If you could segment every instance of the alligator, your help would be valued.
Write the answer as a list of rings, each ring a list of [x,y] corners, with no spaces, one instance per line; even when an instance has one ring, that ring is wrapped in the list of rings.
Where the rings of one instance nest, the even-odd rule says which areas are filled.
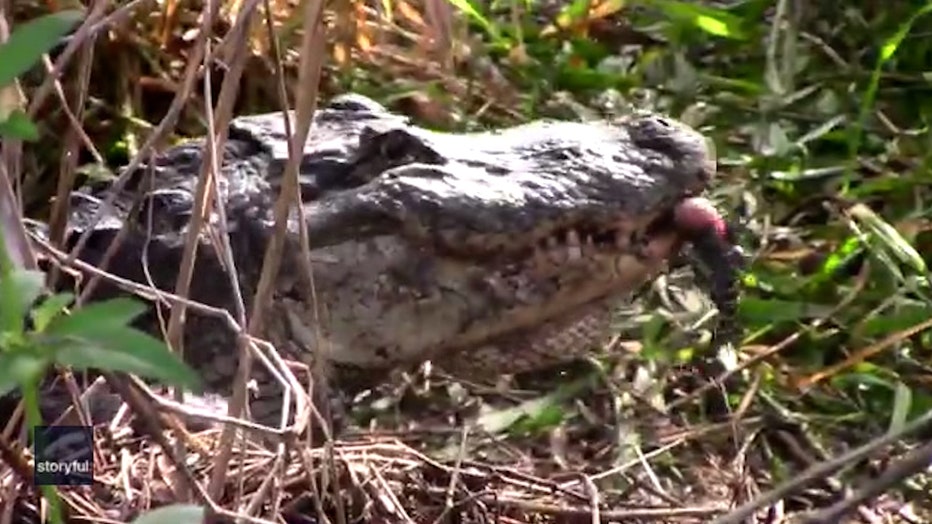
[[[581,358],[608,335],[613,307],[667,268],[669,261],[688,244],[698,261],[714,269],[709,291],[720,312],[722,332],[733,331],[740,255],[730,227],[702,194],[716,173],[714,150],[699,132],[669,117],[647,112],[590,122],[540,120],[486,132],[446,133],[427,129],[359,94],[344,94],[317,109],[301,160],[299,177],[302,212],[291,215],[264,336],[286,358],[304,362],[323,357],[337,387],[356,388],[393,369],[428,361],[463,378],[488,382],[505,373],[519,373]],[[121,229],[127,230],[104,269],[114,275],[169,291],[174,289],[204,149],[203,138],[170,147],[137,170],[117,194],[108,182],[95,183],[72,193],[65,245],[70,250],[83,232],[89,235],[77,257],[97,267]],[[235,272],[248,310],[258,283],[264,252],[274,228],[273,210],[289,154],[282,113],[236,117],[230,124],[217,192],[225,214]],[[184,333],[184,359],[202,375],[208,390],[229,396],[237,364],[236,334],[224,319],[189,310]],[[233,312],[235,305],[228,263],[212,245],[217,239],[217,214],[212,212],[201,235],[190,299]],[[259,365],[254,366],[258,386],[249,403],[254,420],[276,421],[281,408],[280,386]],[[303,224],[310,249],[317,308],[312,307],[301,246]],[[102,281],[93,294],[94,300],[126,293]],[[155,308],[139,325],[160,335]]]

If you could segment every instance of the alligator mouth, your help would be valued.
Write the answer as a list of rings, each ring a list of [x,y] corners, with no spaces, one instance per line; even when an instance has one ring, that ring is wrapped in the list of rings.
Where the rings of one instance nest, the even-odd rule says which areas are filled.
[[[634,224],[625,217],[612,224],[601,224],[581,223],[556,229],[544,238],[536,243],[532,249],[536,252],[563,249],[570,260],[580,259],[588,255],[631,253],[636,254],[654,238],[673,231],[673,211],[661,213],[649,220]]]
[[[598,268],[605,271],[606,265],[586,263],[593,260],[614,260],[615,280],[629,284],[641,277],[645,279],[658,272],[676,256],[687,242],[692,246],[691,264],[707,277],[700,282],[719,311],[719,324],[714,333],[716,342],[735,342],[738,335],[737,312],[740,279],[739,274],[744,264],[743,254],[739,246],[733,243],[729,227],[707,199],[688,197],[667,210],[660,211],[635,222],[624,216],[608,227],[604,224],[581,223],[553,230],[547,237],[533,245],[530,259],[537,275],[555,274],[569,265],[579,262],[581,268]]]
[[[463,256],[467,251],[472,259],[479,258],[486,262],[522,261],[530,258],[547,259],[552,263],[564,263],[582,260],[588,257],[611,256],[627,254],[646,259],[661,258],[675,254],[670,252],[658,252],[656,245],[666,245],[673,251],[678,249],[680,244],[688,239],[679,235],[675,220],[675,207],[652,213],[636,218],[621,213],[613,220],[592,221],[577,221],[571,224],[561,225],[531,235],[532,241],[523,244],[516,242],[506,245],[487,243],[483,245],[473,245],[476,239],[469,239],[458,248],[445,241],[442,248],[448,248],[453,256]],[[669,237],[677,237],[671,242]]]
[[[677,249],[680,244],[701,242],[733,258],[739,248],[733,244],[733,232],[711,202],[702,197],[688,195],[668,207],[636,217],[621,213],[614,220],[578,221],[569,225],[560,225],[542,233],[526,248],[534,251],[562,249],[574,258],[579,258],[588,253],[607,254],[631,253],[636,255],[659,238],[676,237],[673,248]],[[665,253],[670,257],[676,253]]]

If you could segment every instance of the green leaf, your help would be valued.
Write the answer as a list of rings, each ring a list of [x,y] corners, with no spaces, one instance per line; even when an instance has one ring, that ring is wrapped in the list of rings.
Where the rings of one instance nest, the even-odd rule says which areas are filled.
[[[739,314],[741,319],[749,324],[760,325],[769,325],[779,322],[796,321],[819,316],[831,310],[830,307],[817,304],[774,299],[761,299],[749,296],[742,298],[739,307]]]
[[[22,333],[24,328],[23,323],[27,312],[44,288],[44,275],[41,271],[15,270],[0,278],[0,331]]]
[[[842,266],[860,251],[861,247],[861,243],[856,236],[850,236],[845,241],[841,242],[832,254],[826,258],[820,270],[820,275],[825,278],[832,278],[836,272],[840,270]]]
[[[84,15],[83,11],[77,10],[66,10],[37,18],[15,27],[7,41],[0,48],[0,87],[11,83],[40,60],[42,55],[51,50],[72,27],[83,19]]]
[[[206,515],[205,509],[196,505],[184,504],[175,504],[149,511],[135,519],[131,524],[200,524],[205,521]]]
[[[558,426],[566,417],[565,411],[560,405],[550,404],[540,406],[536,412],[520,419],[510,429],[513,435],[539,435],[548,430]]]
[[[859,364],[855,367],[856,371],[832,377],[831,384],[835,387],[841,388],[856,387],[864,389],[880,389],[886,392],[894,392],[896,387],[894,383],[880,375],[880,370],[872,364],[864,362]]]
[[[565,5],[555,19],[559,27],[567,28],[576,22],[585,20],[593,9],[592,0],[575,0]],[[601,15],[609,13],[614,13],[622,9],[625,3],[623,0],[610,0],[599,3],[598,8]]]
[[[921,323],[932,317],[932,305],[917,303],[899,306],[883,314],[870,315],[862,321],[857,329],[858,337],[882,337],[891,333],[902,331]]]
[[[884,220],[866,205],[856,204],[849,209],[850,215],[871,230],[873,234],[877,237],[886,249],[902,263],[907,265],[919,274],[926,274],[928,270],[923,258],[913,246],[888,222]]]
[[[744,20],[724,10],[695,4],[687,2],[669,1],[659,1],[655,3],[670,19],[688,23],[709,34],[720,37],[741,40],[747,39],[748,35],[743,26]]]
[[[56,363],[80,369],[95,368],[126,372],[194,390],[200,387],[199,375],[188,367],[159,340],[126,325],[148,308],[139,301],[127,298],[117,298],[108,301],[86,305],[70,315],[57,316],[49,323],[40,340],[57,348]]]
[[[491,434],[498,434],[506,430],[515,431],[515,425],[525,418],[531,419],[540,423],[538,427],[542,427],[563,417],[563,411],[559,408],[561,403],[592,388],[598,381],[597,375],[593,373],[587,376],[562,385],[554,391],[546,395],[536,398],[527,400],[513,407],[491,411],[483,414],[476,420],[476,425]],[[530,426],[526,426],[521,429],[533,429],[533,421]]]
[[[892,433],[901,429],[906,424],[912,405],[912,391],[901,381],[896,384],[892,413],[888,430]]]
[[[87,330],[82,336],[72,335],[66,337],[42,335],[37,341],[55,346],[57,350],[55,357],[56,363],[82,370],[95,368],[130,373],[197,392],[201,387],[199,375],[172,352],[159,340],[133,328],[123,327],[106,329]]]
[[[497,42],[501,39],[498,29],[488,20],[470,0],[450,0],[450,3],[482,27],[491,38]]]
[[[31,142],[36,142],[39,138],[39,132],[36,126],[22,110],[16,109],[4,121],[0,122],[0,137],[11,138]]]
[[[26,350],[0,353],[0,397],[6,395],[18,387],[22,387],[27,384],[34,383],[36,379],[43,375],[49,362],[37,354]]]
[[[67,306],[71,303],[74,298],[73,294],[65,292],[53,295],[49,297],[33,310],[32,316],[36,331],[43,332],[51,321],[62,313]]]
[[[62,337],[73,336],[79,337],[88,336],[126,326],[135,318],[147,310],[147,306],[140,301],[128,298],[116,298],[103,302],[94,303],[83,306],[70,315],[57,317],[48,324],[46,333]]]
[[[847,165],[846,181],[840,189],[840,194],[845,195],[849,189],[850,182],[859,163],[858,153],[863,139],[864,126],[873,109],[884,65],[893,58],[900,45],[909,33],[918,19],[932,12],[932,3],[926,3],[923,7],[919,8],[905,21],[900,25],[898,30],[894,35],[884,42],[872,72],[867,88],[862,96],[857,120],[848,129],[848,153],[849,161]]]

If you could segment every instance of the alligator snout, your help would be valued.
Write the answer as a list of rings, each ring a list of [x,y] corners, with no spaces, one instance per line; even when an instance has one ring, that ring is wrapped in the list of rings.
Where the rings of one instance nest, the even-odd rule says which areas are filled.
[[[674,175],[688,177],[686,184],[696,189],[702,189],[710,182],[716,172],[716,149],[712,141],[694,129],[681,122],[662,115],[648,113],[635,116],[624,124],[628,131],[632,143],[639,147],[670,158],[682,169]]]

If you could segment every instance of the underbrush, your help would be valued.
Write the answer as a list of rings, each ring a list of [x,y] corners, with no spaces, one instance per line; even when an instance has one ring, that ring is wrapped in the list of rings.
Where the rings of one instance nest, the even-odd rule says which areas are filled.
[[[932,301],[930,297],[929,143],[928,4],[903,1],[864,6],[778,2],[518,2],[340,2],[323,9],[318,2],[229,2],[218,5],[167,2],[95,2],[69,24],[66,16],[33,40],[20,41],[19,67],[0,71],[0,115],[5,116],[2,163],[9,186],[4,193],[3,361],[0,385],[23,386],[27,417],[44,371],[53,366],[102,368],[131,397],[127,372],[191,386],[196,380],[161,343],[125,329],[137,306],[75,305],[71,296],[47,294],[22,217],[48,222],[55,241],[69,190],[93,181],[112,180],[153,151],[225,126],[231,116],[293,108],[298,135],[318,100],[350,90],[369,95],[428,128],[461,131],[509,125],[535,118],[592,119],[647,109],[672,115],[704,132],[716,145],[719,171],[710,195],[743,228],[741,240],[750,256],[739,313],[745,336],[715,384],[696,383],[688,362],[705,349],[696,327],[711,309],[688,275],[676,271],[647,290],[619,317],[618,336],[598,360],[488,389],[426,372],[404,377],[354,405],[357,428],[323,444],[303,434],[263,434],[274,446],[260,446],[228,427],[193,433],[168,428],[149,399],[125,400],[146,424],[140,429],[127,418],[97,429],[94,487],[43,489],[44,501],[62,499],[69,518],[200,520],[205,510],[221,518],[257,521],[510,521],[739,522],[752,513],[761,522],[922,522],[931,519],[927,472]],[[30,496],[31,451],[13,420],[1,437],[0,495],[5,519],[36,520],[41,510]],[[76,334],[86,351],[82,361],[64,359],[49,339],[58,322],[73,326],[83,314],[89,330]],[[43,14],[81,3],[17,2],[4,20],[14,31]],[[196,502],[138,517],[152,507]]]

